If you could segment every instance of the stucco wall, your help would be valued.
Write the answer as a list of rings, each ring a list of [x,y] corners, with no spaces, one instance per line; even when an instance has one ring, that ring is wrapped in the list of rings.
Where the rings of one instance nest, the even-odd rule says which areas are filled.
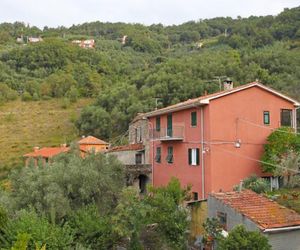
[[[198,107],[172,113],[172,120],[173,128],[178,127],[183,127],[183,141],[161,141],[158,139],[151,142],[150,154],[152,158],[153,149],[154,151],[153,156],[155,157],[157,147],[161,147],[161,163],[154,162],[153,172],[154,186],[163,186],[168,184],[172,177],[177,177],[180,181],[182,186],[192,185],[192,192],[197,192],[199,199],[202,199],[201,158],[201,130],[200,107]],[[188,165],[188,148],[200,148],[199,165],[195,166]],[[167,128],[167,114],[160,116],[161,131]],[[168,147],[173,146],[173,163],[168,163],[166,159],[168,152]],[[191,125],[191,112],[197,111],[197,125],[193,127]],[[156,118],[154,117],[149,119],[154,129],[155,128],[156,122]]]
[[[135,159],[136,151],[119,151],[115,152],[108,152],[107,154],[116,156],[120,162],[121,161],[124,165],[135,165]]]
[[[273,250],[300,250],[300,230],[296,230],[294,231],[284,232],[273,234],[266,235],[269,239],[269,244],[271,245]]]
[[[248,89],[237,92],[211,101],[209,105],[210,123],[210,139],[209,152],[211,160],[211,171],[210,180],[212,183],[211,192],[227,191],[231,191],[234,185],[238,184],[241,180],[252,174],[261,175],[262,173],[260,165],[256,160],[260,160],[263,150],[263,144],[265,144],[267,136],[272,132],[272,128],[276,128],[280,127],[280,117],[281,109],[293,109],[294,107],[292,103],[258,87],[253,87]],[[263,117],[263,111],[270,111],[270,124],[264,126]],[[235,148],[233,142],[241,139],[241,148]]]

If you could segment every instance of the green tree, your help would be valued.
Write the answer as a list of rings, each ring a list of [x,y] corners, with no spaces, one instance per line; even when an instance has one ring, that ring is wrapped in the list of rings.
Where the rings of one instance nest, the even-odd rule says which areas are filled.
[[[269,245],[267,237],[263,236],[260,232],[254,231],[247,231],[244,226],[240,225],[239,225],[234,228],[234,229],[230,231],[228,237],[222,239],[218,241],[217,248],[217,249],[222,250],[241,250],[239,249],[248,250],[271,250],[271,246]]]
[[[88,106],[83,109],[80,118],[76,121],[76,125],[79,130],[81,134],[85,134],[93,135],[100,138],[105,139],[109,138],[111,136],[112,132],[111,116],[110,115],[107,111],[100,107],[92,106]]]
[[[10,194],[11,201],[14,205],[14,210],[32,207],[40,214],[44,214],[53,222],[58,222],[66,216],[72,211],[75,211],[85,205],[92,203],[96,204],[102,213],[108,213],[116,204],[121,190],[124,185],[125,179],[123,172],[123,168],[119,162],[113,157],[100,154],[92,154],[84,158],[80,157],[79,153],[70,153],[60,155],[50,166],[28,167],[14,172],[11,177],[12,192]]]
[[[293,128],[283,127],[276,130],[269,135],[267,139],[267,144],[264,145],[264,152],[262,158],[263,163],[262,164],[262,168],[264,172],[270,172],[278,175],[282,173],[282,166],[280,166],[280,162],[283,157],[285,157],[289,150],[294,150],[299,153],[300,147],[300,136],[294,133]]]
[[[173,249],[183,249],[186,247],[187,239],[187,231],[189,226],[188,213],[187,209],[182,204],[187,197],[190,189],[182,189],[178,180],[173,178],[166,187],[154,188],[150,188],[150,195],[142,198],[138,195],[137,191],[132,188],[125,190],[117,207],[113,220],[115,225],[114,230],[119,236],[122,239],[126,238],[130,239],[128,245],[133,249],[141,249],[144,244],[142,238],[146,238],[150,236],[156,239],[157,243],[155,250],[166,247]]]

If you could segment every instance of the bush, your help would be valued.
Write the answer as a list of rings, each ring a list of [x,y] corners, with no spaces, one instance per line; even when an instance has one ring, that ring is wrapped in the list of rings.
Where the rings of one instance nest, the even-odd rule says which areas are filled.
[[[116,235],[112,231],[112,224],[109,216],[101,216],[97,207],[95,204],[91,204],[80,209],[72,214],[69,219],[69,224],[75,234],[76,238],[76,242],[80,244],[85,247],[91,247],[91,249],[111,249],[113,245],[117,239]]]
[[[262,178],[255,176],[257,175],[253,175],[243,180],[243,188],[252,190],[253,191],[257,193],[264,193],[270,190],[270,185],[267,181]]]
[[[33,102],[34,101],[38,101],[40,99],[38,94],[35,92],[32,97]]]
[[[32,95],[31,97],[30,93],[25,91],[22,95],[22,101],[31,101],[32,99]]]
[[[17,99],[18,95],[18,93],[14,90],[10,89],[6,84],[2,83],[0,83],[0,102],[4,102],[13,100]]]
[[[263,235],[259,232],[255,231],[247,231],[243,225],[238,225],[231,231],[230,232],[227,238],[223,238],[220,240],[218,242],[217,250],[236,250],[240,249],[247,250],[271,250],[271,247],[268,242],[268,238]]]
[[[39,217],[35,212],[22,210],[17,215],[13,220],[8,221],[3,234],[1,245],[7,248],[11,246],[17,241],[20,234],[25,234],[31,236],[28,239],[28,249],[35,249],[37,245],[40,248],[46,244],[48,250],[55,249],[70,249],[73,243],[73,234],[71,228],[66,224],[61,226],[49,223],[47,219],[43,217]]]
[[[70,106],[71,102],[70,104],[70,99],[66,98],[63,98],[61,105],[61,108],[66,109]]]

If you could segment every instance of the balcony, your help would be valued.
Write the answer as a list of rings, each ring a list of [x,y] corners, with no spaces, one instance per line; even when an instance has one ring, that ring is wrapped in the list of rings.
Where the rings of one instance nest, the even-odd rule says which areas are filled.
[[[173,128],[171,129],[165,128],[161,128],[160,131],[158,131],[154,129],[150,130],[150,138],[154,140],[167,141],[182,141],[184,136],[183,137],[184,131],[184,127],[182,126],[173,126]]]

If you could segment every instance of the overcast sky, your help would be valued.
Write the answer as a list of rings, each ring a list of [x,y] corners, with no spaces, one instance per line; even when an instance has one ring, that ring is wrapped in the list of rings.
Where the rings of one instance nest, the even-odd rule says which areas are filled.
[[[300,0],[0,0],[0,22],[9,22],[20,21],[43,28],[44,26],[55,27],[63,25],[68,27],[74,24],[78,24],[98,20],[104,22],[124,22],[149,24],[156,23],[161,23],[166,25],[173,24],[179,24],[191,20],[196,20],[221,16],[230,16],[235,18],[239,15],[243,17],[247,17],[251,15],[275,15],[281,12],[285,7],[290,8],[300,6]]]

